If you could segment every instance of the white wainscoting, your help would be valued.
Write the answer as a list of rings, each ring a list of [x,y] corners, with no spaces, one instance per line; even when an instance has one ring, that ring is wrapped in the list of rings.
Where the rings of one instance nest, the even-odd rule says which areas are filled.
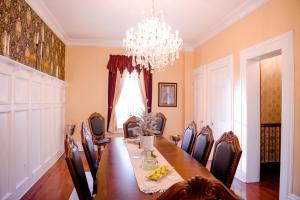
[[[0,199],[18,199],[23,196],[26,192],[55,162],[63,154],[65,95],[65,82],[53,77],[16,62],[4,56],[0,56],[0,144],[1,148],[0,153],[1,168],[0,173]]]

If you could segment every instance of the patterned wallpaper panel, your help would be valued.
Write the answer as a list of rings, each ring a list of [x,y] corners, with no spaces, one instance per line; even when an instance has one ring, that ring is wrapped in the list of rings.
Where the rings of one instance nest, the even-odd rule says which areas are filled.
[[[63,80],[65,75],[65,45],[36,14],[24,0],[0,0],[0,33],[1,39],[0,54],[6,56],[7,56],[16,61],[31,67]]]
[[[262,124],[267,123],[281,123],[281,56],[278,56],[267,59],[261,61],[261,122]]]

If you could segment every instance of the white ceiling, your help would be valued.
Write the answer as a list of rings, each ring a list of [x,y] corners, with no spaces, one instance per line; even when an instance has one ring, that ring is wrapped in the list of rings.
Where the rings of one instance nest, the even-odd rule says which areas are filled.
[[[53,30],[66,44],[112,45],[113,46],[121,46],[126,30],[140,22],[142,18],[142,11],[150,11],[152,0],[57,0],[26,0],[27,2]],[[173,29],[178,29],[184,41],[185,48],[193,48],[228,26],[251,12],[266,2],[268,0],[156,0],[155,3],[156,10],[163,10],[166,23],[170,24]]]

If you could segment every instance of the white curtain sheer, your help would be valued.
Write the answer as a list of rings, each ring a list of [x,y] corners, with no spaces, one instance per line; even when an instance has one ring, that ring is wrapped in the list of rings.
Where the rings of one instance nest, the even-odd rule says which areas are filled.
[[[116,128],[117,127],[116,122],[116,106],[119,100],[122,89],[123,90],[125,79],[126,81],[126,76],[128,72],[126,70],[122,73],[124,74],[121,76],[118,75],[117,78],[116,82],[115,95],[113,106],[113,109],[109,126],[109,132],[113,132],[112,133],[117,131]]]
[[[147,99],[145,90],[144,77],[143,73],[141,72],[140,71],[140,76],[138,80],[138,84],[140,91],[143,102],[144,108],[146,108],[147,104]],[[145,109],[144,110],[145,112]]]
[[[122,129],[123,125],[124,122],[131,116],[138,116],[144,112],[145,110],[145,100],[146,98],[144,85],[143,80],[142,73],[140,73],[141,77],[138,77],[138,73],[134,70],[130,75],[126,70],[126,74],[125,75],[125,71],[123,75],[122,87],[118,96],[116,105],[114,111],[116,117],[112,118],[112,122],[113,120],[115,124],[114,126],[118,129]]]

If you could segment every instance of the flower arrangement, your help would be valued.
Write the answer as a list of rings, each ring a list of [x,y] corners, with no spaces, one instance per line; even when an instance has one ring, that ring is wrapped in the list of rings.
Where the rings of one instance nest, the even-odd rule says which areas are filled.
[[[137,118],[137,125],[139,126],[135,127],[135,129],[136,133],[141,135],[144,136],[151,136],[155,134],[155,133],[159,133],[158,129],[157,131],[157,117],[152,113],[150,113],[144,112],[140,118]]]

